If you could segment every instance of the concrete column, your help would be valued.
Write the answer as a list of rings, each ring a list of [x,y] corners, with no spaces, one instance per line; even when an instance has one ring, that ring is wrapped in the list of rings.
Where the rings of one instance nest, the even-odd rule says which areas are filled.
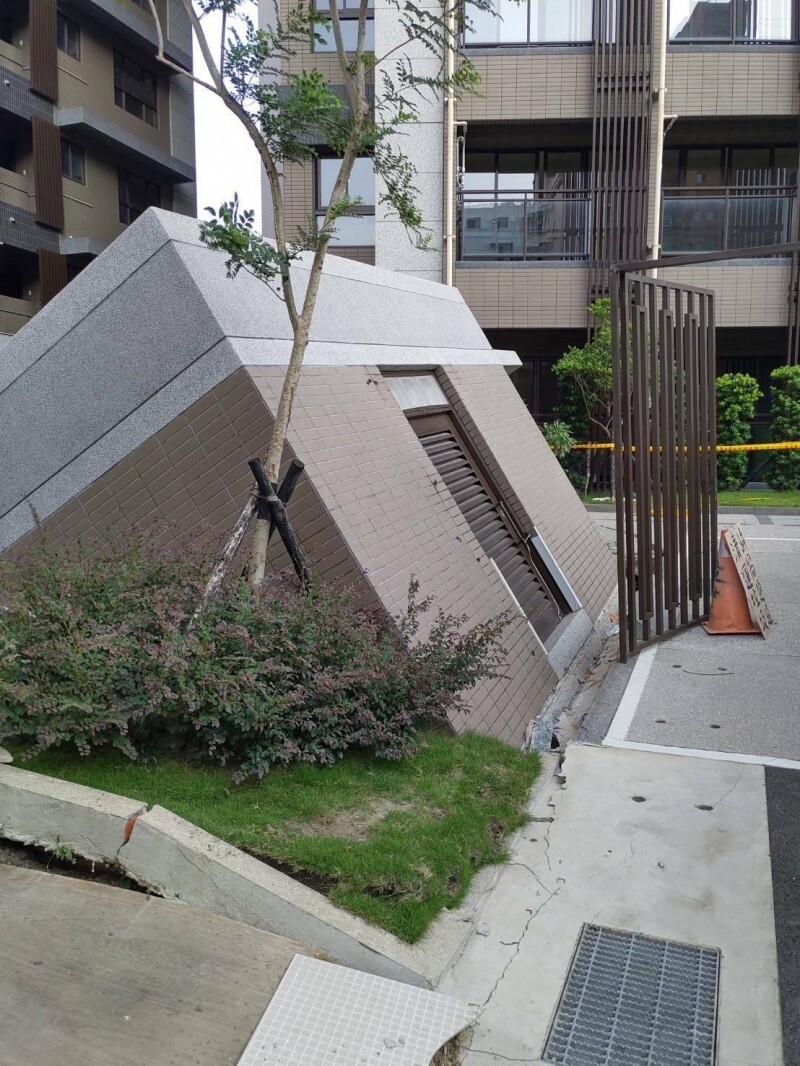
[[[394,145],[410,159],[417,171],[415,183],[424,220],[432,235],[431,248],[427,252],[416,248],[401,224],[385,204],[376,203],[376,236],[375,261],[378,266],[440,282],[443,278],[443,215],[443,101],[440,94],[430,94],[418,101],[419,121],[407,124],[394,138]],[[406,36],[397,21],[397,9],[380,0],[375,1],[375,54],[378,59],[403,41]],[[413,63],[415,73],[438,77],[442,62],[420,43],[413,42],[393,53],[384,64],[391,75],[400,56],[407,56]],[[381,64],[376,73],[376,95],[381,93]],[[376,181],[376,200],[380,200],[382,182]],[[431,4],[438,11],[441,5]]]

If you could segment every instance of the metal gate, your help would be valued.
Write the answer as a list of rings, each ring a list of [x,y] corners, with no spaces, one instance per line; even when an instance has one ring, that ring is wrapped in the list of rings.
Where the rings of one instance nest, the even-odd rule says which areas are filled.
[[[622,662],[653,641],[707,617],[711,601],[717,542],[714,296],[709,292],[618,269],[611,275],[614,388],[614,478],[616,501],[620,631],[620,658]]]

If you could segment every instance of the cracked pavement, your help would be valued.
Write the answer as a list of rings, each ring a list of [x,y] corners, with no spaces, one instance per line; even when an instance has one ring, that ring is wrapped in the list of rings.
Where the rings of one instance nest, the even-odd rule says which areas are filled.
[[[479,1006],[479,1016],[463,1059],[464,1066],[484,1066],[491,1063],[538,1064],[582,924],[588,922],[685,942],[719,947],[722,952],[719,1021],[719,1065],[779,1066],[782,1056],[767,816],[763,767],[572,743],[560,770],[557,757],[547,755],[531,803],[532,821],[516,836],[511,857],[476,921],[489,925],[489,936],[472,936],[439,987]]]

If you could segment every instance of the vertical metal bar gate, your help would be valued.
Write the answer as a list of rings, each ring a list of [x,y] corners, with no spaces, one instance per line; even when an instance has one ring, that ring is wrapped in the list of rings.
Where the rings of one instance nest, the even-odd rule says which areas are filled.
[[[614,479],[616,500],[621,662],[653,641],[707,617],[710,608],[717,543],[714,296],[709,292],[619,269],[611,271],[614,389]]]

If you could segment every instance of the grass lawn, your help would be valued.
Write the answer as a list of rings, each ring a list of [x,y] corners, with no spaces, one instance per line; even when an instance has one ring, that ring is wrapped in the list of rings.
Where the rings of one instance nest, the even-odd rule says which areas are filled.
[[[113,753],[87,756],[47,752],[21,767],[164,807],[258,857],[273,860],[318,881],[334,903],[412,943],[419,939],[442,908],[459,906],[477,869],[505,858],[505,837],[524,823],[527,795],[539,769],[538,760],[491,738],[475,734],[453,737],[433,732],[424,734],[418,754],[402,762],[380,761],[364,753],[351,754],[329,769],[302,764],[275,770],[261,782],[234,785],[224,768],[190,766],[167,758],[145,767]]]
[[[732,491],[722,491],[718,493],[718,507],[723,510],[725,506],[753,508],[795,507],[800,509],[800,491],[784,491],[743,489]],[[607,495],[593,494],[582,497],[585,503],[603,503],[611,505],[612,501]]]

